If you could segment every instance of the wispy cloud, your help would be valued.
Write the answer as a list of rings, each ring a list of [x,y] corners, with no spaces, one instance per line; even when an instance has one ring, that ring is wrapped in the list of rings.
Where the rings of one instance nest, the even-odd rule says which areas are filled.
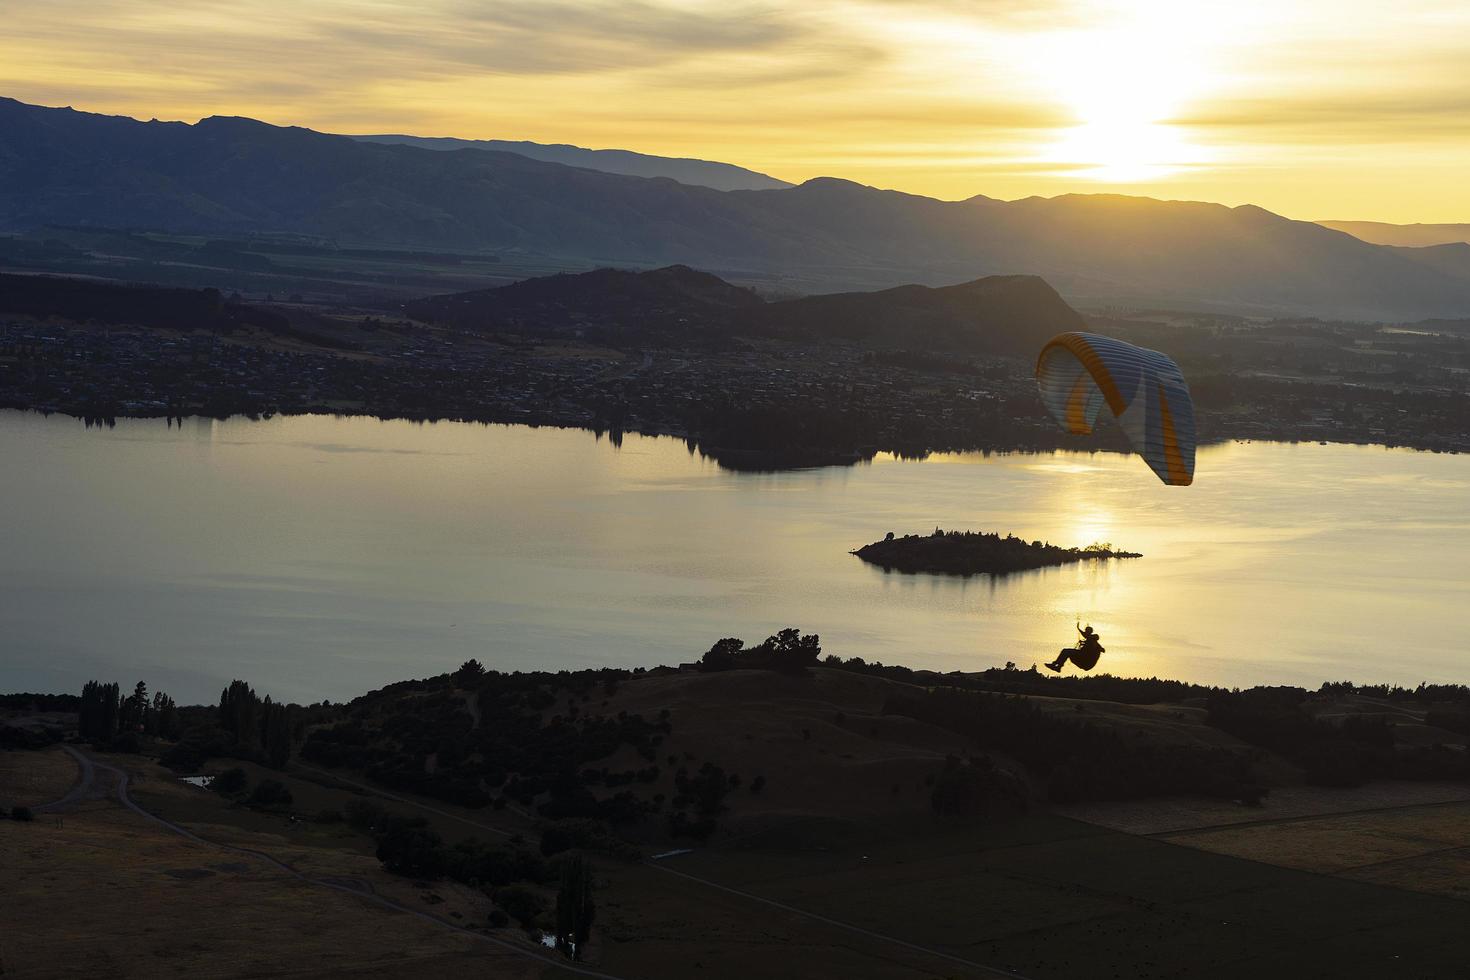
[[[1371,216],[1450,220],[1470,219],[1470,202],[1444,175],[1470,169],[1469,6],[1453,0],[1031,0],[230,0],[47,0],[0,0],[0,95],[161,119],[237,113],[322,129],[551,140],[726,159],[796,179],[827,173],[942,196],[1016,196],[1086,189],[1103,175],[1152,174],[1131,190],[1261,203],[1289,213],[1345,213],[1368,191],[1381,202]],[[1426,180],[1387,182],[1414,159]]]

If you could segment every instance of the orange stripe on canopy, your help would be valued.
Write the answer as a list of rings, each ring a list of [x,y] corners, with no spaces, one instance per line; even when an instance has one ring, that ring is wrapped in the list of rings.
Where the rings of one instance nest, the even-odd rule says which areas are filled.
[[[1127,408],[1127,403],[1106,366],[1085,338],[1078,332],[1066,332],[1052,339],[1042,350],[1037,360],[1036,373],[1040,377],[1042,365],[1048,353],[1054,348],[1060,348],[1069,352],[1081,362],[1103,394],[1114,415],[1121,415]],[[1080,433],[1087,433],[1090,429],[1081,429]]]
[[[1172,485],[1189,486],[1192,482],[1192,477],[1185,465],[1181,454],[1173,419],[1164,387],[1160,383],[1157,387],[1166,466],[1169,476],[1168,483]]]
[[[1079,372],[1068,398],[1066,411],[1067,427],[1072,434],[1086,435],[1092,431],[1086,416],[1087,399],[1090,380],[1088,372]]]

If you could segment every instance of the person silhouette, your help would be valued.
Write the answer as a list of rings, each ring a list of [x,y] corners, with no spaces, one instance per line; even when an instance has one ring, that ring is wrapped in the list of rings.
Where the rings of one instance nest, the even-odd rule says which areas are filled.
[[[1085,627],[1077,626],[1080,639],[1075,647],[1060,650],[1056,659],[1043,665],[1055,672],[1060,672],[1063,666],[1069,661],[1082,670],[1089,671],[1095,667],[1100,656],[1105,650],[1100,641],[1100,635],[1094,631],[1090,624]]]

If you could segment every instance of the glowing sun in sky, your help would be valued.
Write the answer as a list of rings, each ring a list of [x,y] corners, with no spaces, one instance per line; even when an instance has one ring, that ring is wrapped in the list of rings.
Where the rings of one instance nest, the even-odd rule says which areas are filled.
[[[1207,61],[1196,44],[1184,39],[1199,36],[1182,30],[1177,18],[1149,3],[1126,28],[1063,33],[1052,39],[1045,59],[1044,83],[1075,119],[1044,151],[1044,161],[1071,169],[1074,176],[1106,182],[1134,182],[1157,179],[1209,159],[1207,149],[1191,142],[1187,128],[1170,122],[1208,83]]]

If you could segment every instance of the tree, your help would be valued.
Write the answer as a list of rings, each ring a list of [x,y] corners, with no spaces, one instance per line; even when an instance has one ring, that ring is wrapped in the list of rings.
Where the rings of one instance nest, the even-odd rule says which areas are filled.
[[[267,762],[272,768],[283,769],[289,760],[292,748],[291,709],[286,705],[274,702],[267,696],[260,709],[261,744],[266,753]]]
[[[147,731],[147,716],[150,705],[146,684],[141,680],[136,683],[134,692],[123,702],[120,710],[119,731],[133,733]]]
[[[220,727],[230,734],[237,745],[252,746],[258,739],[258,713],[260,702],[255,692],[246,682],[236,679],[222,692],[218,716]]]
[[[455,687],[466,688],[473,686],[484,676],[485,668],[475,659],[469,659],[452,674]]]
[[[576,854],[565,860],[562,866],[561,881],[556,904],[556,939],[559,947],[570,950],[573,959],[578,959],[590,933],[595,914],[595,907],[590,866],[582,855]]]
[[[179,726],[175,702],[167,695],[158,691],[153,698],[152,709],[149,716],[151,725],[149,733],[171,741],[179,737]]]
[[[787,628],[768,638],[759,648],[760,658],[768,668],[784,673],[805,674],[818,662],[821,651],[818,634],[802,635],[798,629]]]
[[[743,641],[737,638],[725,638],[717,641],[702,657],[700,663],[700,670],[708,672],[723,671],[733,669],[739,665],[739,659],[744,646]]]
[[[78,728],[80,736],[95,742],[108,742],[117,734],[119,707],[118,703],[119,689],[117,683],[105,684],[95,681],[88,681],[83,688],[79,710]]]

